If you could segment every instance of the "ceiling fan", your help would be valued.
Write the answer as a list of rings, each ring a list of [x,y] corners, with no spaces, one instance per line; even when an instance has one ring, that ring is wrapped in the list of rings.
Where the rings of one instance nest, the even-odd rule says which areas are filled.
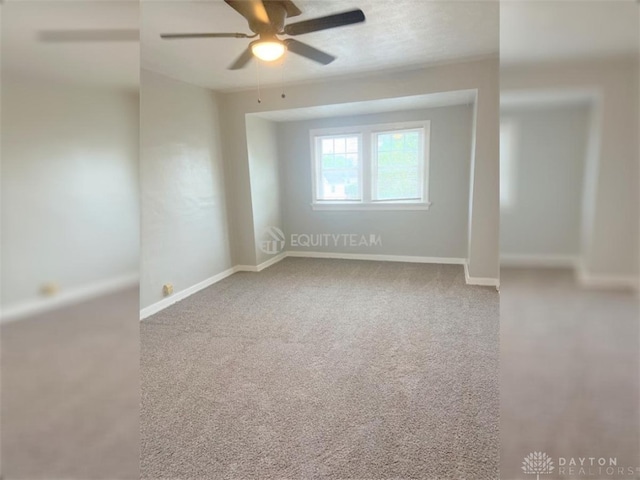
[[[336,57],[315,48],[292,38],[278,39],[279,35],[295,36],[357,23],[366,21],[364,13],[359,9],[298,22],[285,25],[285,19],[301,15],[301,10],[290,0],[223,0],[246,19],[253,34],[237,33],[189,33],[161,34],[162,39],[211,38],[259,38],[251,42],[245,50],[228,69],[233,70],[241,69],[255,56],[265,61],[273,61],[279,59],[287,50],[325,65],[334,61]]]

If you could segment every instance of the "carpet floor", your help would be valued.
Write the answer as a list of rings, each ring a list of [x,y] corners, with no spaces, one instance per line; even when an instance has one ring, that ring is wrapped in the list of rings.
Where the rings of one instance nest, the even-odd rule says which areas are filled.
[[[148,479],[272,479],[495,479],[498,475],[499,427],[499,300],[495,288],[466,286],[461,266],[315,259],[288,258],[262,272],[236,274],[168,308],[141,323],[141,476]]]
[[[131,288],[2,325],[0,338],[2,374],[1,408],[0,412],[1,478],[8,480],[19,479],[63,479],[67,480],[108,479],[139,479],[139,417],[140,413],[139,374],[139,288]]]
[[[523,458],[532,452],[544,452],[554,460],[554,471],[540,475],[540,479],[640,479],[640,332],[638,320],[638,298],[632,292],[587,290],[577,287],[572,271],[559,269],[510,269],[501,271],[500,315],[501,331],[501,478],[526,480],[536,477],[522,472]],[[589,461],[588,457],[605,458],[607,468],[611,457],[617,459],[617,467],[623,467],[624,471],[590,468],[568,468],[571,458]],[[563,469],[559,458],[567,459]]]

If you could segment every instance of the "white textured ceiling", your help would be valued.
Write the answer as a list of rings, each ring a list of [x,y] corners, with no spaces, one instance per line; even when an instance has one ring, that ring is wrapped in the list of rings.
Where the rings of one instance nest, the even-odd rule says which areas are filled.
[[[367,16],[367,23],[296,37],[339,57],[332,65],[321,66],[294,55],[287,56],[284,68],[285,82],[310,81],[329,76],[407,67],[497,53],[500,30],[501,63],[566,60],[638,53],[640,5],[634,0],[603,0],[503,1],[500,6],[500,24],[498,29],[498,3],[493,1],[371,0],[296,0],[304,13],[295,21],[354,8],[362,8]],[[257,83],[255,63],[235,73],[225,69],[243,49],[248,40],[224,39],[161,41],[159,32],[198,31],[248,31],[245,20],[221,0],[134,0],[5,0],[1,7],[2,70],[26,77],[41,78],[86,84],[137,87],[139,65],[182,80],[223,90],[253,87]],[[135,42],[117,42],[50,44],[38,42],[37,31],[63,29],[135,29],[141,27],[142,46]],[[262,84],[278,84],[282,77],[281,69],[263,66],[260,70]]]
[[[492,1],[370,0],[294,0],[304,14],[289,20],[298,21],[356,8],[363,9],[367,19],[365,23],[298,36],[297,39],[336,56],[337,60],[325,67],[293,54],[286,54],[283,67],[261,64],[258,72],[255,60],[242,70],[230,72],[227,68],[249,43],[249,39],[196,39],[167,41],[159,38],[160,33],[183,32],[250,32],[244,19],[221,0],[179,1],[143,0],[141,15],[141,47],[143,67],[172,77],[218,90],[238,89],[256,86],[258,73],[262,84],[286,83],[314,80],[332,76],[415,66],[498,53],[499,5]]]
[[[3,74],[11,74],[27,79],[44,79],[48,81],[71,83],[84,85],[126,88],[136,88],[139,82],[140,49],[138,41],[114,42],[45,43],[38,40],[39,32],[50,30],[105,30],[137,29],[139,24],[139,5],[137,0],[95,0],[87,1],[43,0],[5,0],[1,7],[2,26],[1,33],[1,58]]]
[[[571,1],[565,0],[541,1],[512,1],[502,2],[500,8],[500,64],[524,63],[587,59],[626,55],[638,54],[640,46],[640,4],[635,0],[603,0]]]

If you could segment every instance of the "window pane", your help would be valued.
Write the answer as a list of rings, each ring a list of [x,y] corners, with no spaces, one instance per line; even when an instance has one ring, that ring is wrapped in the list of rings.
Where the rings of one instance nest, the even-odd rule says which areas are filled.
[[[416,151],[419,149],[419,133],[417,132],[410,132],[405,134],[405,150]]]
[[[401,156],[401,160],[405,165],[410,166],[418,166],[418,161],[419,157],[418,152],[411,151],[407,151],[405,150]]]
[[[346,161],[346,165],[351,168],[357,168],[358,166],[358,155],[359,154],[356,153],[352,154],[346,154],[345,157]]]
[[[392,146],[392,140],[391,135],[387,134],[379,134],[378,137],[378,151],[387,151],[391,150]]]
[[[335,138],[334,141],[335,149],[335,153],[345,153],[346,151],[346,139],[344,138]]]
[[[323,171],[321,191],[323,200],[354,200],[359,199],[359,171],[356,169],[336,169]]]
[[[334,152],[334,148],[333,139],[322,139],[322,152],[323,154],[332,153]]]
[[[336,168],[337,166],[335,161],[335,157],[332,153],[331,155],[326,154],[322,156],[322,169],[332,168]]]
[[[420,197],[420,177],[418,168],[394,168],[378,169],[378,177],[377,200],[408,199],[416,199]]]
[[[392,152],[384,151],[379,151],[378,154],[377,160],[378,164],[378,168],[384,168],[393,166],[393,154]]]
[[[404,135],[402,134],[393,134],[392,139],[392,148],[395,150],[402,150],[404,146]]]
[[[500,125],[500,179],[499,183],[500,193],[500,204],[501,208],[509,208],[513,206],[515,202],[515,186],[517,178],[516,174],[515,151],[515,125],[510,121],[503,121]]]
[[[322,155],[322,169],[334,169],[357,168],[358,166],[358,154],[333,154],[331,155]]]
[[[349,153],[357,153],[358,151],[358,137],[348,137],[346,140],[346,151]]]
[[[421,137],[422,131],[399,131],[377,134],[377,159],[375,175],[374,195],[376,200],[399,200],[420,199],[422,192],[422,169],[424,160],[420,154]]]

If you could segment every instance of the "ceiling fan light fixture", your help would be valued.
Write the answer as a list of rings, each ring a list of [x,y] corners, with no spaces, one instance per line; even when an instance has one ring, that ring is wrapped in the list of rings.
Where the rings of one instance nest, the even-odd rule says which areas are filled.
[[[335,14],[327,15],[284,25],[288,18],[297,16],[302,13],[299,8],[294,5],[292,0],[224,0],[224,2],[242,16],[247,22],[252,34],[242,33],[164,33],[159,36],[165,39],[220,38],[260,38],[248,44],[243,51],[227,69],[232,70],[238,70],[245,67],[254,57],[265,62],[273,62],[283,57],[286,51],[301,56],[320,64],[328,65],[337,58],[294,38],[279,39],[279,35],[295,36],[365,22],[365,16],[361,9],[357,9]]]
[[[286,48],[282,42],[275,40],[267,40],[261,41],[254,42],[251,46],[251,50],[254,55],[261,60],[269,62],[274,61],[282,57],[285,52]]]

